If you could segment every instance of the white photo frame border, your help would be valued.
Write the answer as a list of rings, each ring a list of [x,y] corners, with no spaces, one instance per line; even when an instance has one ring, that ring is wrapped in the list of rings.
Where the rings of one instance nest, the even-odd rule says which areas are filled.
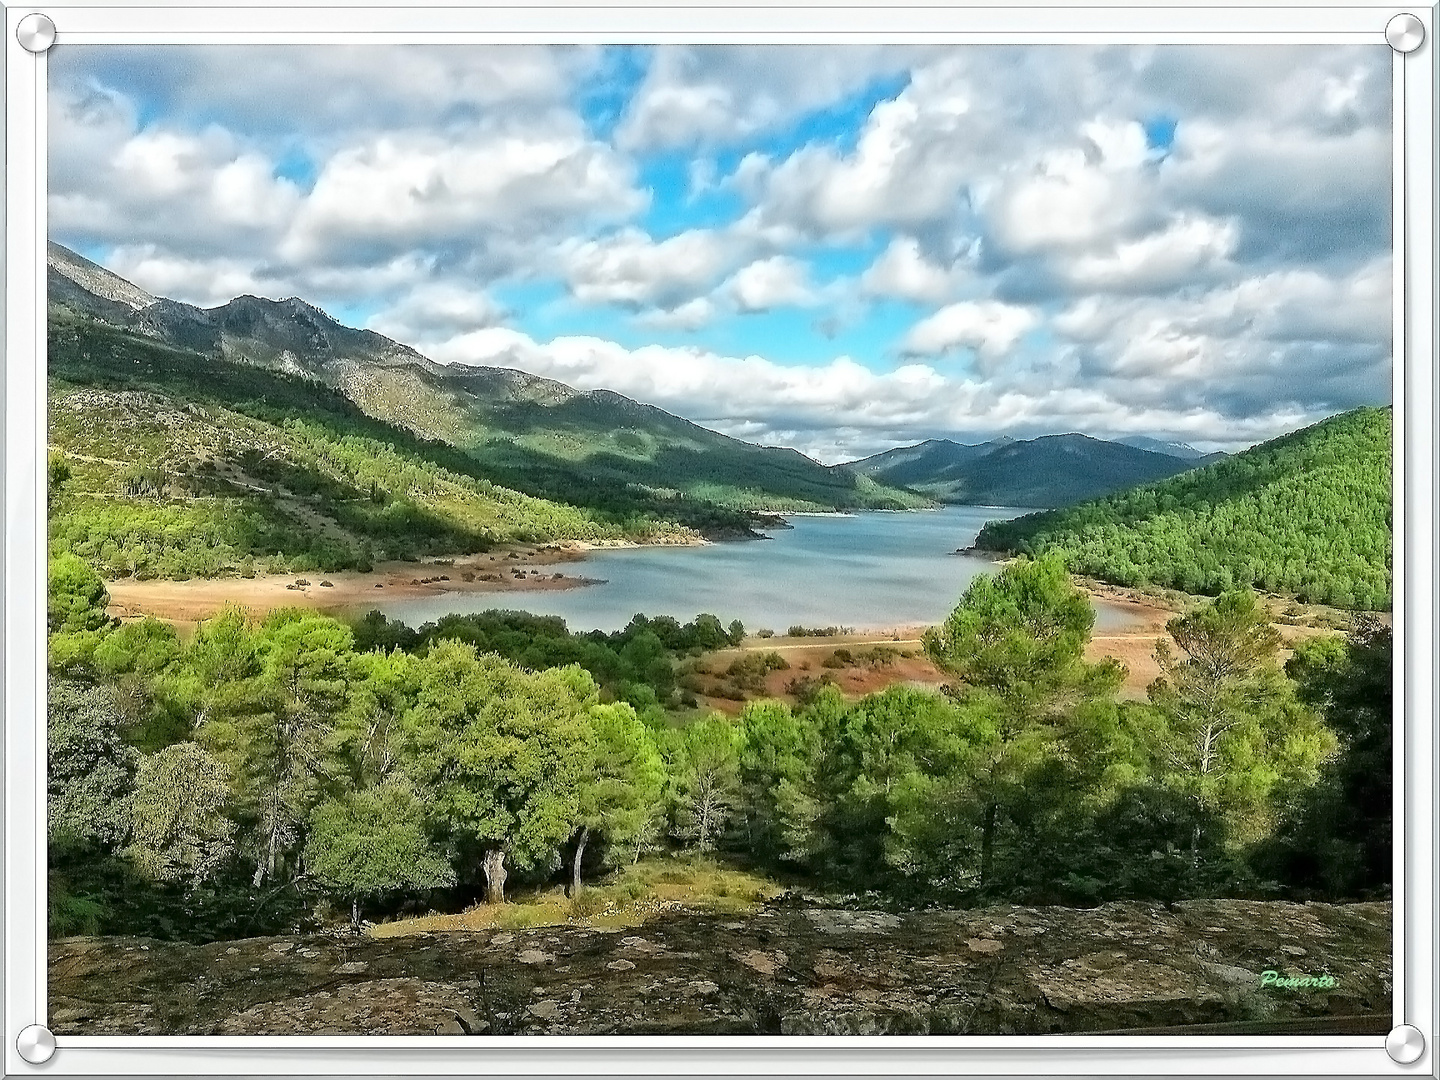
[[[654,5],[406,8],[324,4],[293,8],[86,5],[62,2],[6,11],[6,206],[4,544],[5,1074],[349,1074],[433,1075],[471,1072],[483,1053],[487,1072],[842,1074],[1022,1073],[1124,1075],[1196,1070],[1245,1074],[1434,1075],[1435,977],[1436,436],[1435,331],[1435,9],[1389,5],[1178,7],[836,7],[803,1],[776,8]],[[953,42],[957,44],[1384,44],[1387,20],[1407,9],[1425,25],[1426,41],[1411,54],[1394,54],[1393,230],[1394,284],[1395,629],[1402,645],[1396,669],[1394,1023],[1416,1026],[1427,1044],[1420,1060],[1407,1066],[1388,1057],[1383,1036],[1048,1036],[758,1037],[622,1036],[386,1037],[59,1036],[55,1057],[36,1066],[18,1055],[16,1035],[47,1016],[45,909],[45,448],[46,53],[29,54],[17,42],[17,23],[34,9],[55,20],[58,45],[508,43]]]

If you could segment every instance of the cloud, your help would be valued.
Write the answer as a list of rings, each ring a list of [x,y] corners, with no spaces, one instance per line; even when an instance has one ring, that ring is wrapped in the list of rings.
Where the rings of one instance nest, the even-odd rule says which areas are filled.
[[[1010,351],[1025,333],[1037,325],[1039,319],[1033,310],[992,301],[964,301],[948,305],[916,324],[906,336],[902,346],[903,351],[912,355],[939,355],[963,346],[974,349],[984,361],[992,361]]]
[[[786,256],[774,256],[747,264],[727,282],[725,290],[740,312],[757,313],[784,306],[806,306],[817,302],[817,295],[804,263]]]
[[[1085,298],[1055,317],[1051,326],[1072,352],[1077,372],[1086,385],[1101,387],[1134,404],[1165,408],[1206,406],[1238,420],[1281,409],[1314,417],[1387,398],[1390,363],[1390,262],[1388,257],[1371,261],[1345,276],[1330,277],[1311,270],[1279,270],[1185,297]]]
[[[399,132],[338,152],[326,162],[279,250],[299,261],[368,257],[414,245],[485,244],[487,234],[522,236],[554,232],[587,219],[622,220],[645,206],[645,197],[633,185],[633,168],[606,146],[576,132],[560,130],[523,135],[478,133],[469,140]]]
[[[641,230],[629,228],[601,239],[566,242],[560,253],[571,293],[585,303],[611,303],[637,307],[652,306],[671,308],[707,291],[738,257],[737,244],[711,229],[686,230],[658,243]]]
[[[107,262],[110,269],[154,295],[191,303],[203,307],[219,306],[240,295],[268,295],[279,300],[268,283],[258,276],[249,260],[224,258],[205,260],[184,259],[157,250],[153,245],[116,248]]]
[[[917,51],[861,45],[838,46],[735,46],[703,47],[667,46],[654,50],[646,76],[629,104],[616,133],[617,145],[633,150],[725,144],[780,127],[809,112],[830,106],[881,78],[902,74]]]
[[[514,367],[584,389],[609,389],[654,404],[724,433],[769,445],[789,445],[825,462],[849,460],[928,437],[966,437],[979,441],[1005,431],[1022,438],[1075,429],[1104,437],[1157,433],[1208,449],[1232,449],[1321,418],[1325,413],[1283,403],[1236,419],[1203,402],[1173,408],[1129,401],[1123,389],[1045,384],[1008,388],[970,376],[945,375],[924,363],[910,363],[879,373],[842,354],[815,366],[784,365],[759,355],[735,356],[696,347],[644,346],[633,348],[592,336],[562,336],[543,343],[513,328],[495,327],[433,341],[422,350],[439,362]]]
[[[877,226],[920,228],[953,219],[973,158],[954,136],[972,103],[961,87],[947,84],[943,70],[917,70],[910,85],[895,98],[877,103],[861,129],[853,154],[825,144],[809,144],[777,164],[756,156],[749,159],[736,183],[759,194],[758,219],[761,224],[788,226],[801,235],[818,238],[854,236]]]
[[[1017,253],[1078,247],[1104,241],[1132,223],[1146,205],[1140,194],[1138,169],[1146,160],[1145,135],[1139,123],[1132,121],[1118,125],[1091,123],[1083,128],[1083,145],[1048,151],[1032,175],[1011,183],[986,204],[986,216],[992,228],[992,236],[1008,250]]]
[[[463,127],[483,117],[504,119],[517,129],[565,108],[576,81],[594,76],[602,58],[596,48],[536,48],[507,45],[299,46],[206,46],[89,46],[52,56],[52,76],[59,84],[83,85],[95,91],[145,97],[156,113],[188,127],[218,126],[242,131],[274,155],[300,144],[317,148],[322,157],[359,135],[401,130]]]
[[[859,282],[862,293],[868,296],[902,299],[920,303],[939,303],[949,298],[965,275],[959,266],[943,266],[928,259],[914,237],[896,236],[862,275]]]
[[[718,314],[716,306],[709,298],[698,297],[670,309],[656,309],[642,313],[635,318],[642,325],[658,329],[673,330],[695,331],[711,323]]]
[[[240,292],[304,298],[450,359],[511,356],[542,374],[616,388],[723,428],[830,456],[940,435],[1069,431],[1167,436],[1227,448],[1389,393],[1390,50],[1382,46],[544,48],[540,47],[75,47],[50,63],[50,219],[54,235],[158,294],[213,306]],[[559,299],[509,314],[495,300],[519,282]],[[624,345],[573,332],[589,320],[616,326]],[[745,319],[746,314],[800,306],[804,319]],[[680,334],[694,345],[688,353],[646,343]],[[810,367],[773,359],[810,355]],[[618,324],[594,307],[621,308]]]
[[[505,318],[506,311],[485,292],[453,282],[438,281],[424,283],[415,287],[398,302],[368,320],[367,327],[401,342],[414,341],[433,333],[461,333],[496,325]]]
[[[51,95],[51,193],[48,201],[53,230],[63,235],[78,234],[122,245],[138,242],[167,243],[199,253],[235,255],[268,247],[293,214],[302,197],[294,183],[273,173],[270,163],[225,130],[211,126],[193,133],[158,125],[138,131],[134,109],[124,102],[101,94],[69,95],[61,88]]]
[[[1233,222],[1223,222],[1183,214],[1159,230],[1134,240],[1119,241],[1106,251],[1084,253],[1061,264],[1063,275],[1075,286],[1109,290],[1140,289],[1146,291],[1165,290],[1186,282],[1200,282],[1223,270],[1237,246],[1238,230]]]

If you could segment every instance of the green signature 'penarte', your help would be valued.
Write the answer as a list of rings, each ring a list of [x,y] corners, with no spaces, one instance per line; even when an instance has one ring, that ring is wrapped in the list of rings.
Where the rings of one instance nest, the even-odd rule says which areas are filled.
[[[1331,975],[1311,976],[1283,976],[1275,970],[1266,970],[1261,973],[1261,987],[1271,986],[1288,989],[1331,989],[1337,985],[1337,980]]]

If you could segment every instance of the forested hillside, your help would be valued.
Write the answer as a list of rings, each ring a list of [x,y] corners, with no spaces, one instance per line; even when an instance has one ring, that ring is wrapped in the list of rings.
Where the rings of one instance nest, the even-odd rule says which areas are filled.
[[[373,560],[480,551],[502,541],[683,539],[697,534],[655,514],[650,500],[591,498],[588,509],[532,497],[493,482],[478,463],[454,448],[372,419],[339,394],[310,380],[211,359],[90,323],[52,322],[50,341],[50,534],[52,551],[74,551],[108,576],[175,577],[367,568]],[[674,506],[703,527],[744,528],[741,515],[678,503]]]
[[[490,479],[533,495],[591,507],[627,505],[666,519],[677,499],[738,513],[880,508],[895,509],[930,505],[930,499],[836,466],[825,466],[791,449],[748,444],[607,390],[583,391],[514,369],[435,364],[413,349],[374,332],[344,326],[319,309],[296,298],[278,301],[245,295],[210,310],[156,297],[53,242],[48,256],[51,319],[74,330],[86,323],[204,358],[313,380],[338,391],[367,415],[425,439],[449,443],[483,465]],[[202,388],[171,379],[171,391],[183,395]]]
[[[1072,571],[1123,585],[1154,584],[1207,595],[1246,585],[1312,602],[1369,610],[1388,610],[1392,594],[1392,416],[1389,408],[1361,408],[1260,445],[1231,458],[1158,482],[1073,507],[985,525],[975,544],[982,549],[1029,554],[1056,551],[1064,555]]]

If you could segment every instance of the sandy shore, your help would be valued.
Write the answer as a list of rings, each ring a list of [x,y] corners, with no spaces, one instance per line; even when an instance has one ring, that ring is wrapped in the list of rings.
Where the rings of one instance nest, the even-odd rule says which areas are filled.
[[[302,607],[333,613],[364,611],[379,600],[412,599],[448,593],[508,593],[576,588],[596,581],[559,567],[583,559],[587,551],[599,547],[640,546],[627,544],[592,545],[573,542],[561,545],[516,545],[477,555],[419,562],[386,562],[367,573],[347,571],[330,574],[269,575],[181,581],[120,579],[106,583],[111,597],[110,613],[123,619],[149,615],[170,621],[187,622],[208,618],[228,607],[237,607],[257,616],[279,607]]]
[[[848,695],[860,696],[899,682],[920,686],[940,686],[952,679],[923,657],[922,638],[927,626],[914,625],[882,629],[857,628],[855,632],[826,638],[777,636],[770,638],[749,637],[738,649],[717,651],[711,658],[711,668],[718,672],[743,651],[778,652],[792,667],[766,676],[766,692],[775,696],[785,696],[787,684],[798,676],[818,677],[828,673]],[[1105,586],[1099,589],[1086,589],[1097,607],[1122,613],[1126,625],[1112,629],[1098,626],[1093,632],[1084,656],[1092,662],[1108,657],[1122,661],[1128,672],[1120,696],[1131,699],[1143,699],[1148,686],[1161,674],[1154,657],[1156,641],[1167,636],[1166,623],[1176,612]],[[824,668],[822,662],[839,647],[885,646],[913,654],[882,668],[848,667],[840,671]],[[742,704],[721,698],[704,697],[704,705],[731,713],[738,712]]]

